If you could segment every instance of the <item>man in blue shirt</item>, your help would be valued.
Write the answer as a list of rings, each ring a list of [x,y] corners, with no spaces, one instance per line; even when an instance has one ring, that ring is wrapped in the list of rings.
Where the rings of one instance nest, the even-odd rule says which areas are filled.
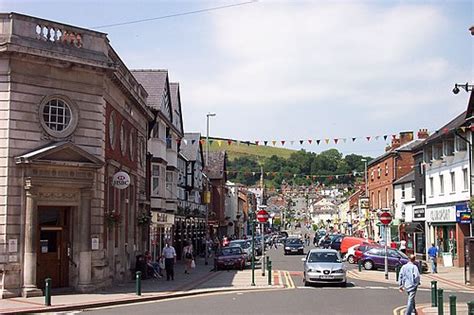
[[[428,255],[431,262],[432,269],[432,273],[437,273],[437,262],[438,250],[434,243],[432,243],[432,245],[428,250]]]
[[[411,315],[414,310],[416,315],[415,302],[415,298],[417,289],[420,283],[420,275],[417,264],[415,266],[416,255],[410,255],[410,261],[401,268],[399,276],[399,286],[400,292],[406,291],[408,295],[407,306],[405,315]]]

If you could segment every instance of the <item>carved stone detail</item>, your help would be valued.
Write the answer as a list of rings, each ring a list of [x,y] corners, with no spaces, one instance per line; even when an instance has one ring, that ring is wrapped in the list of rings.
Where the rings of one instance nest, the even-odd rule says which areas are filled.
[[[76,193],[64,192],[39,192],[38,194],[38,198],[42,200],[52,200],[69,201],[78,200],[80,196]]]

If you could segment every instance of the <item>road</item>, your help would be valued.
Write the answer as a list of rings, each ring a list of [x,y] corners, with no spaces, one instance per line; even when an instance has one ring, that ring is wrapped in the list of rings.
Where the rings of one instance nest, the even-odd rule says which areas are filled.
[[[279,290],[268,290],[213,294],[138,304],[85,311],[92,314],[182,314],[345,314],[363,315],[370,314],[393,314],[393,310],[406,303],[406,294],[399,293],[395,285],[351,279],[346,288],[335,286],[303,287],[301,273],[302,268],[301,255],[289,256],[284,256],[281,247],[277,250],[273,249],[269,252],[275,270],[289,271],[295,287]],[[430,292],[425,289],[419,289],[417,296],[417,304],[430,303]],[[456,294],[459,302],[468,300],[473,297],[466,294]],[[355,265],[351,265],[347,268],[354,269]],[[260,276],[259,271],[256,276]]]

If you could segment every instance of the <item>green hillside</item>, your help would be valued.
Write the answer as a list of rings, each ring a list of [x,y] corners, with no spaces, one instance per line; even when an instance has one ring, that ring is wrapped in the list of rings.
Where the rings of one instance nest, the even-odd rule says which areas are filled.
[[[210,145],[209,151],[219,151],[224,150],[227,152],[228,158],[231,161],[238,157],[246,156],[247,157],[253,157],[260,161],[264,158],[270,157],[274,155],[286,159],[288,159],[292,153],[296,152],[295,150],[287,149],[279,147],[274,147],[271,145],[263,146],[265,145],[258,145],[252,144],[248,145],[244,143],[238,144],[234,141],[230,146],[226,140],[222,139],[212,139],[214,140]],[[222,140],[219,146],[218,140]],[[206,149],[205,144],[203,149]]]

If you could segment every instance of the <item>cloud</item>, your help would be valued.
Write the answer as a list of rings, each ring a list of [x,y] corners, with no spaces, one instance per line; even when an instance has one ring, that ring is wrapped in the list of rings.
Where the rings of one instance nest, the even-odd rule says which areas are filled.
[[[439,45],[439,32],[447,26],[447,21],[438,8],[427,5],[405,5],[379,6],[372,2],[363,4],[302,2],[292,5],[287,3],[261,2],[239,10],[231,10],[222,15],[215,15],[213,22],[215,48],[222,61],[206,80],[188,80],[187,98],[192,99],[195,107],[203,109],[227,106],[234,109],[258,111],[262,109],[286,112],[297,107],[307,108],[309,114],[318,108],[334,106],[345,109],[349,113],[347,119],[359,115],[361,120],[376,121],[383,117],[401,117],[417,109],[422,110],[445,99],[447,79],[451,81],[454,74],[459,72],[443,56],[429,50]],[[275,134],[279,123],[275,122]]]

